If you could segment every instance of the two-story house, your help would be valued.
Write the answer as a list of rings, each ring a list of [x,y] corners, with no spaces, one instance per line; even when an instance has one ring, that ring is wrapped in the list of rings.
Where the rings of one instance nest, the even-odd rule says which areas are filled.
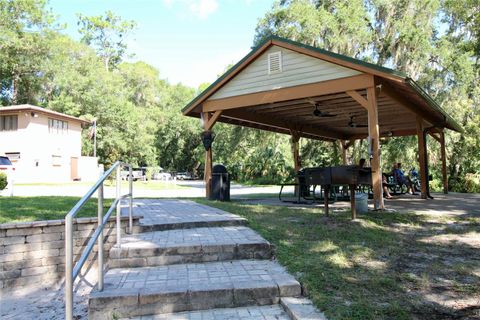
[[[92,180],[92,176],[98,178],[98,164],[96,158],[81,156],[82,136],[82,126],[88,126],[89,122],[75,117],[32,105],[14,105],[16,106],[0,107],[0,155],[7,155],[15,166],[15,174],[14,181],[19,182],[62,182],[76,180]],[[88,177],[90,179],[83,179],[82,175]]]

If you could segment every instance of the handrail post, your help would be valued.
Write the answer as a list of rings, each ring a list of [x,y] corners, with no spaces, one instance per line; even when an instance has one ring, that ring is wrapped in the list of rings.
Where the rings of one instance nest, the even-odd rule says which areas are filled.
[[[72,222],[73,218],[67,214],[65,221],[65,250],[66,254],[65,269],[65,300],[66,304],[65,309],[65,320],[73,320],[73,230],[72,232],[73,224]]]
[[[116,169],[116,198],[117,202],[116,213],[116,221],[117,227],[116,225],[117,235],[117,245],[120,250],[121,244],[121,202],[120,198],[121,188],[121,179],[120,175],[121,171],[121,165],[120,163]]]
[[[132,230],[133,220],[131,211],[133,194],[132,170],[130,165],[117,161],[113,166],[106,171],[94,185],[67,214],[65,217],[65,320],[73,320],[73,306],[74,284],[77,277],[81,272],[83,266],[94,249],[95,243],[97,243],[98,251],[98,285],[97,287],[100,292],[104,289],[104,229],[109,222],[114,210],[116,209],[117,235],[117,247],[121,248],[121,200],[129,195],[121,196],[121,167],[129,167],[130,177],[130,217],[129,222],[130,230]],[[80,255],[77,262],[74,261],[73,240],[73,233],[75,229],[73,225],[74,219],[80,210],[91,198],[98,191],[98,205],[97,209],[98,225],[83,251]],[[116,171],[116,199],[110,206],[104,217],[104,181],[113,175],[113,171]]]
[[[132,213],[133,209],[133,171],[132,166],[129,166],[129,192],[130,196],[129,203],[129,233],[132,234],[133,230],[133,217]]]
[[[99,235],[97,243],[98,251],[98,290],[103,292],[104,282],[104,246],[103,248],[104,243],[104,239],[103,230],[102,230]],[[98,216],[98,227],[101,227],[103,220],[103,209],[104,197],[103,182],[98,189],[98,206],[97,210]]]

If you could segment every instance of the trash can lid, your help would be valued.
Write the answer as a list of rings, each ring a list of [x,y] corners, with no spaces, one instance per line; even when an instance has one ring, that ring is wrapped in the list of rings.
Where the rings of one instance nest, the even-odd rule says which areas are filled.
[[[214,165],[212,169],[212,173],[228,173],[228,172],[225,166],[221,164],[218,164]]]

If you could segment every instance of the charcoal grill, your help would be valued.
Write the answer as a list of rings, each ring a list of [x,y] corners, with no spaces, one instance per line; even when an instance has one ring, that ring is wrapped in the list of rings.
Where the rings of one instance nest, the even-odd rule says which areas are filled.
[[[321,185],[324,191],[324,196],[325,212],[328,216],[328,197],[332,185],[349,185],[352,216],[353,220],[356,218],[355,203],[355,198],[354,194],[356,186],[361,184],[366,185],[372,185],[371,168],[361,168],[357,166],[335,166],[333,167],[316,167],[303,169],[305,177],[306,184],[316,186]]]
[[[307,183],[311,185],[355,185],[364,184],[371,185],[371,168],[360,168],[357,166],[336,166],[332,167],[321,167],[305,168],[304,170]]]

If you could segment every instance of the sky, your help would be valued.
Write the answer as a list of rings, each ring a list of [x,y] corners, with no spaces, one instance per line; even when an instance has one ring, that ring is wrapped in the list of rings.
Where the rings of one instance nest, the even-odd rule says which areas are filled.
[[[128,52],[135,55],[131,60],[141,60],[157,68],[162,79],[167,79],[171,84],[181,83],[196,88],[202,83],[215,81],[218,75],[222,73],[229,64],[236,63],[251,50],[256,24],[272,6],[274,0],[67,0],[51,0],[48,5],[57,16],[60,23],[66,24],[66,28],[63,32],[78,40],[80,36],[77,31],[77,12],[89,16],[100,15],[110,10],[124,19],[136,21],[137,26],[134,32],[128,39]]]

